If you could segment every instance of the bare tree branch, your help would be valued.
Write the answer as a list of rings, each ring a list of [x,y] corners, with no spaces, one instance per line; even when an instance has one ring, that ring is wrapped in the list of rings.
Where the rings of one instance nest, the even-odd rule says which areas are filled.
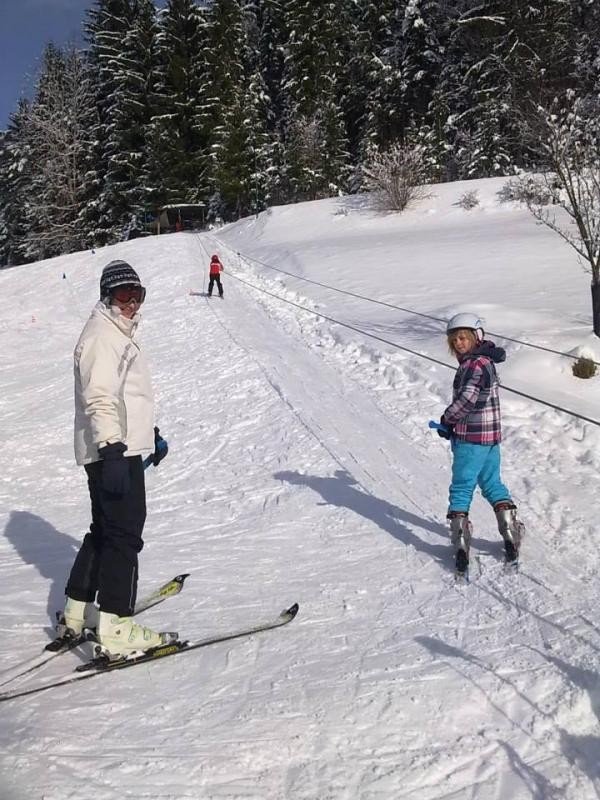
[[[549,168],[544,174],[522,176],[516,184],[517,199],[525,203],[535,218],[563,238],[577,253],[584,268],[592,274],[592,284],[600,284],[600,170],[599,135],[597,122],[599,109],[584,108],[581,101],[576,100],[568,107],[555,111],[539,108],[531,128],[541,133],[541,147]],[[558,207],[567,215],[567,224],[555,213]]]

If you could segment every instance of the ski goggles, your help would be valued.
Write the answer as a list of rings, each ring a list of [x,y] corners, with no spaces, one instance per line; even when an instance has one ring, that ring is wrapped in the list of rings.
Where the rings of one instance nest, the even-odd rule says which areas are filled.
[[[124,284],[116,287],[110,290],[110,297],[120,303],[126,304],[134,300],[137,304],[141,304],[145,301],[146,291],[145,287],[137,285],[132,285]]]

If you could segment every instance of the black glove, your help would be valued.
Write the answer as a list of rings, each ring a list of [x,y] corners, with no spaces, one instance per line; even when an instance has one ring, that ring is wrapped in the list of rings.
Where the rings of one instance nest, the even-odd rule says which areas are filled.
[[[445,429],[437,428],[437,432],[440,437],[448,440],[452,439],[454,426],[445,421],[444,416],[442,416],[440,420],[440,424],[444,426]]]
[[[155,426],[154,429],[154,436],[155,450],[151,457],[151,463],[156,467],[168,453],[168,445],[166,440],[160,435],[159,428]]]
[[[130,488],[129,466],[127,460],[124,456],[127,446],[121,442],[109,444],[99,449],[98,451],[102,459],[102,485],[104,490],[109,494],[120,497],[126,494]]]

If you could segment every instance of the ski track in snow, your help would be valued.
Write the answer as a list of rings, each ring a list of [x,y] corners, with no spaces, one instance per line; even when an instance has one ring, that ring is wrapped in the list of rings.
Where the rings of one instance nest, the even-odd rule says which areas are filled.
[[[5,645],[0,670],[7,670],[43,646],[39,620],[49,627],[79,540],[88,522],[84,480],[72,460],[71,351],[93,302],[100,268],[112,257],[130,258],[149,287],[141,334],[151,361],[158,402],[158,423],[170,446],[169,458],[148,473],[148,518],[141,562],[141,588],[183,570],[192,572],[183,594],[143,618],[193,639],[269,616],[298,600],[301,613],[285,629],[1,705],[0,746],[6,798],[190,798],[242,800],[591,800],[600,796],[600,629],[597,623],[597,555],[593,503],[566,509],[560,499],[566,473],[576,499],[595,474],[597,457],[589,457],[590,438],[565,450],[551,444],[556,415],[503,397],[512,447],[530,454],[526,467],[502,455],[529,528],[518,577],[502,570],[501,544],[488,509],[479,500],[474,507],[476,561],[470,586],[455,588],[444,517],[449,461],[444,444],[423,431],[424,420],[440,411],[451,380],[450,373],[380,349],[235,281],[234,274],[298,302],[312,302],[234,257],[224,276],[225,301],[200,295],[208,248],[226,246],[211,236],[180,235],[118,245],[94,255],[80,254],[0,275],[12,299],[0,331],[4,359],[0,405],[6,459],[0,486],[4,502],[0,573],[4,590],[0,619]],[[43,676],[60,675],[78,661],[71,653],[48,665]],[[574,441],[583,426],[573,423]]]

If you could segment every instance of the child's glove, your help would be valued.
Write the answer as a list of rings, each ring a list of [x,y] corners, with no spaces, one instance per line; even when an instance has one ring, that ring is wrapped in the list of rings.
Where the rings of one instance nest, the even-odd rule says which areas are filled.
[[[443,414],[440,420],[440,425],[443,427],[438,427],[437,430],[438,435],[442,438],[449,440],[452,438],[454,426],[445,421]]]
[[[159,428],[155,426],[154,429],[154,436],[155,450],[151,457],[151,462],[156,468],[168,453],[168,446],[167,442],[160,434]]]

